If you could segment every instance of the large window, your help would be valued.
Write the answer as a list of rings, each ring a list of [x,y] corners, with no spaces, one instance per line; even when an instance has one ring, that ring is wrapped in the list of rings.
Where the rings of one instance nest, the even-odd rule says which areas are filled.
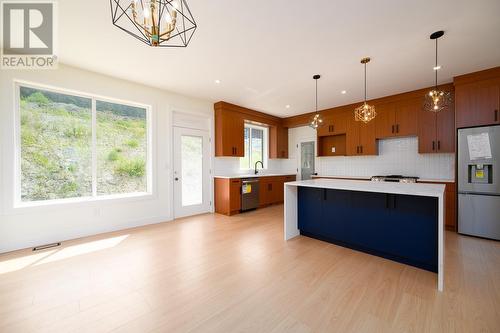
[[[20,200],[24,202],[117,195],[148,192],[148,111],[146,107],[117,103],[90,96],[80,96],[26,86],[19,86],[20,152],[19,175]]]
[[[254,125],[250,124],[245,124],[244,133],[244,157],[240,158],[240,169],[253,169],[257,161],[263,162],[265,168],[267,165],[268,130],[267,128]]]

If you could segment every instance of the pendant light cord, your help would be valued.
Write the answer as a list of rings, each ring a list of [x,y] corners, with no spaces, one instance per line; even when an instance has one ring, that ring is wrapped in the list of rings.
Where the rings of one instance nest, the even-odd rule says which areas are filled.
[[[316,113],[318,110],[318,79],[315,79],[316,89],[316,93],[315,97],[316,101]]]
[[[366,85],[366,63],[364,63],[364,100],[366,105],[366,95],[367,97],[366,90],[367,90]]]
[[[437,69],[438,63],[438,38],[436,38],[435,53],[435,87],[437,91],[438,74],[438,67]]]

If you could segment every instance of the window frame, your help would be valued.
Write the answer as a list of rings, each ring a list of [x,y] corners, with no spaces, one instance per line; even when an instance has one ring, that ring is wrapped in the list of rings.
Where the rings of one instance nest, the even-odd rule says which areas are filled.
[[[246,128],[263,130],[263,150],[262,154],[263,158],[263,170],[267,170],[268,166],[269,150],[269,127],[266,126],[253,124],[254,123],[244,122],[244,129]],[[251,141],[252,137],[252,130],[250,130],[249,141],[250,148],[249,151],[249,164],[250,164],[248,168],[242,168],[240,164],[240,170],[244,170],[248,171],[250,170],[254,170],[251,165],[252,157]],[[247,149],[244,149],[245,154]],[[240,163],[241,163],[242,158],[240,158]]]
[[[40,84],[15,80],[14,83],[14,148],[14,189],[13,193],[14,197],[13,204],[14,208],[32,207],[76,203],[83,203],[107,201],[125,201],[149,198],[154,197],[153,186],[153,146],[152,106],[140,103],[88,93]],[[92,132],[91,147],[91,151],[92,195],[79,197],[46,200],[28,201],[22,201],[21,194],[21,181],[22,177],[21,160],[21,116],[20,93],[21,87],[43,90],[61,94],[90,99],[91,101],[91,128]],[[146,109],[146,191],[104,195],[97,195],[97,117],[96,100],[112,103],[125,105],[142,108]]]

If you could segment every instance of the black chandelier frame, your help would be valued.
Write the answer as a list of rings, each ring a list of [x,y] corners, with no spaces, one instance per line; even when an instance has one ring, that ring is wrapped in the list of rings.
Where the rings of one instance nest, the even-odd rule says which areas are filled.
[[[158,16],[159,28],[161,32],[161,24],[163,15],[170,15],[168,8],[175,8],[178,15],[177,21],[180,21],[175,25],[174,33],[165,40],[160,40],[154,46],[152,38],[148,37],[143,28],[135,22],[131,15],[132,9],[132,4],[135,0],[110,0],[112,23],[121,30],[148,45],[154,47],[186,47],[191,40],[197,27],[197,24],[186,1],[187,0],[156,0],[157,6],[156,12]],[[144,0],[138,0],[143,6]],[[173,5],[177,3],[177,8]],[[124,25],[127,24],[129,29]]]

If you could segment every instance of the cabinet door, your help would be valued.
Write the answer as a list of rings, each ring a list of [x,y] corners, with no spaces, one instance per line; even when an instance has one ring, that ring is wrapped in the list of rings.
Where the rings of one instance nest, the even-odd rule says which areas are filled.
[[[500,79],[494,79],[462,85],[457,86],[455,91],[456,103],[457,127],[464,127],[490,125],[500,123],[499,107],[500,91]]]
[[[234,154],[231,156],[240,157],[244,157],[244,120],[240,115],[235,115],[229,119],[230,123],[229,127],[231,128],[229,140],[230,140],[230,145],[234,146],[235,150]]]
[[[375,132],[376,138],[385,138],[394,136],[396,133],[395,103],[388,103],[386,104],[376,105],[376,114],[377,112],[376,118],[372,121],[375,121]]]
[[[279,158],[288,158],[288,128],[283,127],[279,126],[281,127],[278,127],[278,154]]]
[[[270,193],[271,187],[272,189],[271,182],[269,178],[270,177],[260,177],[259,180],[259,204],[262,205],[267,205],[271,203]]]
[[[332,135],[332,126],[334,126],[334,121],[332,115],[328,115],[330,116],[324,116],[323,118],[323,122],[322,126],[318,127],[317,130],[317,136],[327,136]]]
[[[351,191],[335,190],[326,190],[325,197],[324,196],[325,201],[323,206],[324,234],[328,239],[344,242],[349,240],[348,235],[350,217],[352,213],[352,209],[356,209],[356,206],[351,205]]]
[[[241,208],[241,180],[239,179],[231,179],[230,182],[230,210],[231,212],[240,210]]]
[[[375,133],[375,123],[373,120],[367,123],[360,122],[359,127],[359,139],[360,151],[359,155],[377,155],[377,147]]]
[[[399,102],[396,107],[395,118],[395,126],[394,131],[396,136],[412,136],[417,135],[417,119],[419,110],[423,108],[423,98],[416,98]]]
[[[217,110],[215,114],[215,149],[216,147],[215,156],[238,156],[242,157],[244,154],[244,119],[236,113],[224,110]]]
[[[298,227],[302,233],[307,233],[318,236],[322,235],[324,219],[323,218],[323,203],[326,190],[318,188],[298,187],[297,209],[298,219]]]
[[[436,114],[436,151],[440,153],[451,153],[455,152],[455,144],[456,140],[455,127],[455,111],[454,105],[450,105],[449,107],[442,110]]]
[[[273,183],[273,191],[274,203],[282,203],[284,200],[284,187],[285,177],[277,177],[277,178]]]
[[[418,153],[433,153],[437,152],[436,133],[436,113],[429,111],[420,108],[418,114]]]
[[[437,272],[438,246],[438,219],[437,198],[407,195],[391,195],[390,206],[390,214],[386,230],[386,251],[392,254],[403,258],[411,264],[433,271]]]
[[[360,122],[355,121],[354,119],[350,119],[348,125],[348,130],[346,136],[346,155],[349,156],[354,156],[359,155],[360,151],[359,137],[360,127]]]
[[[350,194],[350,203],[351,209],[346,227],[346,242],[356,245],[364,249],[369,250],[386,252],[386,244],[389,208],[387,198],[387,194],[381,193],[376,193],[352,191]]]

